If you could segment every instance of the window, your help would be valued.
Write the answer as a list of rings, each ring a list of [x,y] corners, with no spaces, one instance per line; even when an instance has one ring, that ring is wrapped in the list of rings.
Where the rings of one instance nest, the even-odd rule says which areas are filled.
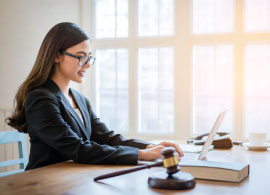
[[[270,31],[270,1],[268,0],[245,0],[245,27],[244,25],[246,33],[247,32],[266,31]]]
[[[245,56],[244,79],[244,93],[244,102],[245,106],[244,113],[244,125],[245,135],[247,136],[249,131],[250,132],[254,131],[259,132],[269,132],[270,126],[270,76],[270,44],[248,44],[245,48]]]
[[[174,0],[138,0],[138,36],[149,36],[168,35],[172,35],[174,31]]]
[[[129,111],[128,90],[129,86],[128,75],[128,51],[125,49],[108,49],[104,50],[96,50],[97,62],[97,83],[98,109],[98,113],[102,119],[110,128],[115,130],[119,132],[127,132],[129,129]]]
[[[151,133],[158,134],[172,134],[174,131],[174,98],[173,94],[174,73],[173,69],[174,65],[174,55],[173,48],[168,47],[142,48],[131,44],[135,39],[129,36],[128,29],[129,25],[128,21],[132,18],[128,8],[136,1],[120,0],[95,0],[95,41],[97,61],[96,76],[96,110],[102,121],[106,123],[109,128],[122,133],[137,132],[141,134],[147,134]],[[138,25],[136,37],[143,36],[155,36],[172,35],[174,31],[174,0],[137,0],[138,11],[137,16]],[[124,37],[129,44],[123,44],[119,39]],[[133,116],[133,121],[128,120]],[[138,49],[135,53],[134,47]],[[136,118],[137,123],[133,124]]]
[[[93,19],[92,34],[97,60],[96,72],[92,81],[95,97],[93,104],[97,113],[110,129],[123,133],[131,137],[136,137],[150,140],[157,139],[168,139],[183,140],[198,134],[209,132],[218,114],[223,111],[228,110],[219,131],[231,132],[234,140],[244,140],[249,131],[267,131],[269,138],[270,128],[270,96],[269,78],[270,64],[270,41],[269,37],[270,25],[270,0],[184,0],[180,1],[170,0],[93,0]]]
[[[172,134],[174,130],[174,109],[173,86],[173,58],[173,48],[140,48],[138,54],[138,58],[139,76],[138,74],[139,84],[138,96],[139,102],[139,133],[163,133]]]
[[[193,12],[192,10],[193,18],[193,33],[197,34],[198,33],[216,33],[233,32],[234,18],[234,0],[193,0]]]
[[[233,129],[232,117],[233,109],[233,45],[209,45],[207,46],[194,46],[193,49],[193,108],[193,133],[205,133],[209,132],[213,125],[216,118],[219,113],[226,110],[228,111],[227,116],[220,128],[229,132]]]
[[[96,0],[95,3],[95,14],[96,12],[95,19],[96,17],[95,24],[96,24],[95,31],[96,38],[114,38],[127,37],[128,35],[128,0]]]

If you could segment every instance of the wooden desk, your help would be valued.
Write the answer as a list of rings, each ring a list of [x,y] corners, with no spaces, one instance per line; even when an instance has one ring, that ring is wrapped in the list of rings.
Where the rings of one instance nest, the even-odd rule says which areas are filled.
[[[97,183],[93,181],[93,178],[98,175],[125,168],[130,166],[114,166],[88,165],[78,164],[71,162],[66,162],[53,165],[1,178],[0,179],[0,194],[6,195],[13,194],[25,194],[29,195],[34,194],[42,194],[51,195],[55,194],[59,195],[102,194],[102,195],[109,194],[111,195],[116,194],[139,194],[143,195],[152,194],[194,194],[198,195],[205,194],[220,194],[224,195],[227,194],[231,195],[236,194],[256,194],[258,195],[270,193],[270,183],[268,178],[270,174],[270,151],[256,152],[248,151],[239,146],[234,146],[233,150],[217,150],[209,152],[207,155],[208,160],[224,161],[247,162],[250,164],[250,176],[240,183],[219,182],[215,181],[199,180],[196,181],[197,183],[194,189],[182,191],[173,191],[152,189],[148,187],[147,180],[149,176],[152,172],[165,170],[164,168],[160,167],[144,170],[108,179],[102,180],[102,183]]]

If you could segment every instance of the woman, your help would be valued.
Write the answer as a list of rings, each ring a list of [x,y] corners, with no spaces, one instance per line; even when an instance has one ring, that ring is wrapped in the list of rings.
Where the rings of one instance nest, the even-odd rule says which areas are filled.
[[[16,107],[11,117],[7,119],[7,124],[22,132],[29,133],[31,146],[29,160],[26,170],[31,169],[69,160],[79,163],[96,164],[137,164],[137,160],[152,160],[161,157],[160,151],[165,147],[170,146],[175,148],[180,157],[183,155],[179,147],[169,142],[165,142],[155,145],[134,139],[128,140],[118,134],[116,135],[105,126],[94,113],[88,100],[81,94],[69,87],[71,81],[81,83],[86,72],[94,63],[94,58],[90,50],[90,40],[87,34],[76,24],[64,22],[56,25],[49,31],[43,41],[33,68],[25,81],[20,87],[15,98]]]

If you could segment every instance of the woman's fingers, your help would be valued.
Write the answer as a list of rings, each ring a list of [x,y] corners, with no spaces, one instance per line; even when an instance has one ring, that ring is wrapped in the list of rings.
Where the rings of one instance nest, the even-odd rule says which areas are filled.
[[[182,150],[181,149],[178,144],[173,143],[171,142],[165,141],[155,145],[148,145],[143,151],[144,155],[143,155],[146,160],[152,160],[163,157],[162,156],[160,151],[166,147],[173,147],[175,150],[179,159],[180,160],[183,155],[184,157],[184,154]]]
[[[140,152],[139,157],[143,158],[145,160],[152,160],[160,158],[162,158],[161,151],[163,149],[166,147],[173,147],[175,149],[176,153],[176,154],[179,158],[179,161],[183,155],[184,157],[184,155],[181,149],[178,145],[171,142],[161,142],[160,144],[154,145],[148,145],[145,150],[140,150]]]
[[[152,160],[160,158],[162,158],[161,151],[161,150],[165,148],[164,147],[163,145],[157,145],[153,146],[153,147],[141,150],[139,150],[139,160]]]
[[[162,145],[166,147],[171,147],[175,148],[176,152],[178,153],[180,157],[184,156],[184,154],[178,144],[177,144],[170,142],[161,142],[160,145]]]

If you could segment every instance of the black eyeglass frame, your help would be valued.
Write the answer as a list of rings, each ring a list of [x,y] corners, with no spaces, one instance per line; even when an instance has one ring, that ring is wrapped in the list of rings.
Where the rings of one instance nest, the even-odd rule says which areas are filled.
[[[85,62],[86,63],[82,64],[80,63],[82,58],[87,57],[85,56],[78,56],[65,51],[61,51],[62,54],[75,58],[79,60],[78,65],[80,66],[84,66],[88,61],[89,63],[92,58],[93,60],[93,62],[89,65],[93,66],[95,64],[95,60],[96,58],[94,56],[90,55],[89,56]]]

